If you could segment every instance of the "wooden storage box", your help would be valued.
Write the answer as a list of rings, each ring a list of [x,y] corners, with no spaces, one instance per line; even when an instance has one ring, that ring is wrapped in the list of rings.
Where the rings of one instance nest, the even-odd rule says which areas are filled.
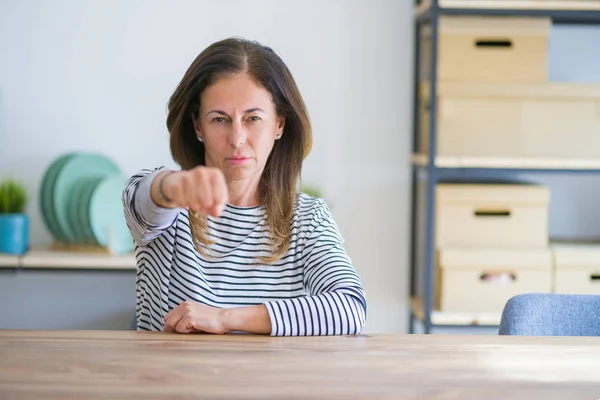
[[[457,312],[501,312],[509,298],[520,293],[550,293],[552,288],[552,257],[550,249],[531,250],[527,249],[519,250],[475,249],[463,248],[441,249],[437,254],[436,269],[436,306],[440,311]]]
[[[591,245],[563,244],[559,245],[552,245],[552,249],[554,257],[554,292],[565,294],[596,294],[600,295],[600,244]]]
[[[437,156],[514,158],[593,159],[600,158],[600,84],[576,84],[556,83],[515,85],[507,84],[452,84],[440,83],[438,87],[437,138]],[[421,95],[421,151],[426,152],[429,146],[429,116],[428,85],[423,83]]]
[[[544,82],[548,81],[548,47],[549,35],[552,23],[549,18],[542,17],[442,16],[439,21],[438,80],[445,82],[500,82],[505,83]],[[429,79],[429,63],[427,57],[430,53],[431,35],[429,30],[424,30],[424,45],[425,79]]]
[[[549,188],[536,185],[504,184],[438,184],[436,188],[435,225],[435,240],[437,248],[453,247],[457,246],[503,248],[544,248],[548,246],[548,209],[550,198]]]

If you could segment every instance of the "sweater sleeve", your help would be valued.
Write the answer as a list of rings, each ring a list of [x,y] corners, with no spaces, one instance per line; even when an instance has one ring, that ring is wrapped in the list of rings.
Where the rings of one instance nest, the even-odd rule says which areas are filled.
[[[164,170],[164,166],[153,170],[145,169],[128,179],[122,195],[122,201],[127,225],[133,238],[137,245],[144,246],[161,234],[175,223],[179,214],[179,208],[168,209],[159,206],[151,199],[151,186],[153,181],[157,174]]]
[[[340,335],[357,334],[361,332],[366,318],[366,303],[365,294],[359,277],[352,265],[350,259],[343,246],[343,238],[324,201],[321,200],[311,223],[311,231],[305,244],[303,253],[304,263],[304,285],[307,296],[297,298],[274,301],[265,303],[270,317],[272,327],[271,336]]]

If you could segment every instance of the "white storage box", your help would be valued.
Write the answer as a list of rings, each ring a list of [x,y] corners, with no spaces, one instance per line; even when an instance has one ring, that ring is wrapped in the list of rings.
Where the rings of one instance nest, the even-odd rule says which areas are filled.
[[[580,84],[558,83],[512,85],[508,84],[451,84],[439,83],[438,88],[437,139],[437,156],[517,158],[600,159],[600,84]],[[428,85],[423,83],[421,95],[421,152],[427,152],[429,135]]]
[[[552,257],[550,249],[528,250],[509,250],[454,248],[440,250],[437,257],[436,298],[436,306],[440,311],[457,312],[501,312],[509,298],[520,293],[550,293],[552,288]]]
[[[505,83],[546,82],[548,77],[548,44],[551,25],[551,19],[543,17],[442,16],[439,21],[438,80],[448,82],[501,82]],[[430,32],[428,28],[424,33],[424,49],[425,79],[429,79],[429,64],[427,57],[430,53]]]
[[[457,246],[503,248],[544,248],[548,246],[548,209],[550,198],[549,187],[534,185],[506,184],[439,184],[436,188],[435,227],[436,247],[440,248]]]
[[[552,249],[554,256],[554,292],[564,294],[596,294],[600,295],[600,244],[593,245],[575,244],[553,244]]]

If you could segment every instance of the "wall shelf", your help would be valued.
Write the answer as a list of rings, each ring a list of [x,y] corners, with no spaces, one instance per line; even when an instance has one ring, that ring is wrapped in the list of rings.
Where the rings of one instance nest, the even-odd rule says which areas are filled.
[[[434,12],[439,15],[470,15],[493,16],[543,16],[552,18],[555,23],[600,23],[600,1],[594,0],[439,0],[436,8],[433,4],[436,0],[425,0],[416,7],[415,14],[418,21],[428,21]]]
[[[600,0],[425,0],[415,7],[414,22],[415,29],[413,106],[412,195],[410,214],[411,223],[410,290],[410,332],[414,332],[415,323],[422,322],[424,333],[430,333],[433,327],[445,327],[498,326],[501,313],[453,313],[441,312],[434,309],[435,267],[435,248],[434,241],[436,184],[443,181],[464,182],[471,180],[512,180],[515,175],[529,173],[533,174],[600,175],[600,159],[461,157],[437,155],[437,102],[430,102],[427,119],[428,132],[423,136],[421,130],[422,82],[428,82],[426,96],[430,99],[437,99],[441,85],[438,81],[439,33],[439,18],[445,15],[478,16],[535,16],[551,18],[553,23],[600,24]],[[420,153],[421,136],[427,139],[428,147],[427,153]]]
[[[0,255],[0,268],[44,269],[99,270],[136,270],[136,260],[134,254],[118,255],[95,253],[90,253],[61,251],[41,249],[32,249],[23,255],[19,256]]]
[[[18,268],[19,266],[19,258],[20,257],[11,255],[5,254],[0,254],[0,268]]]
[[[600,10],[600,1],[594,0],[439,0],[439,7],[442,9],[469,9],[484,10],[488,9],[505,10],[541,10],[550,11],[567,10],[572,11],[595,10]],[[432,0],[425,0],[417,7],[421,11],[427,10],[431,8],[432,4]]]
[[[433,326],[444,327],[480,326],[494,327],[499,325],[501,317],[501,313],[480,313],[458,312],[448,312],[432,310],[431,315],[431,323]],[[424,303],[422,297],[412,297],[410,303],[411,311],[415,317],[422,321],[424,320]]]
[[[434,167],[442,169],[467,169],[514,170],[548,172],[600,172],[600,159],[575,159],[553,158],[512,158],[490,157],[478,157],[436,156],[434,162]],[[416,153],[412,155],[412,162],[414,166],[424,168],[429,166],[429,157],[425,154]]]

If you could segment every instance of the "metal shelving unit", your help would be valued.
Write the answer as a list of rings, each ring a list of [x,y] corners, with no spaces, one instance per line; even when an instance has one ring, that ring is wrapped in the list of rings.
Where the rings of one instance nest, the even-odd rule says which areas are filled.
[[[434,237],[435,215],[434,211],[436,183],[444,181],[464,181],[481,178],[503,180],[525,173],[558,174],[600,174],[600,159],[573,164],[565,160],[531,160],[526,164],[512,163],[508,160],[465,160],[436,157],[437,102],[432,101],[429,110],[429,145],[427,154],[419,154],[420,142],[419,84],[421,80],[422,28],[427,26],[431,33],[428,62],[429,98],[437,98],[437,74],[439,17],[445,15],[516,16],[549,16],[555,24],[600,24],[600,4],[591,2],[589,8],[575,10],[567,9],[572,0],[554,2],[562,6],[555,9],[521,8],[477,8],[472,6],[479,0],[463,0],[464,7],[458,7],[462,0],[427,0],[424,5],[415,4],[414,24],[415,24],[413,115],[413,150],[412,171],[411,242],[410,332],[415,333],[415,323],[422,323],[424,333],[431,333],[433,327],[447,328],[477,326],[496,326],[500,315],[441,313],[434,310],[434,272],[435,252]],[[423,204],[425,208],[420,216],[418,207]],[[443,7],[446,2],[452,3],[451,7]],[[496,0],[499,5],[504,0]],[[578,1],[580,5],[586,2]]]

